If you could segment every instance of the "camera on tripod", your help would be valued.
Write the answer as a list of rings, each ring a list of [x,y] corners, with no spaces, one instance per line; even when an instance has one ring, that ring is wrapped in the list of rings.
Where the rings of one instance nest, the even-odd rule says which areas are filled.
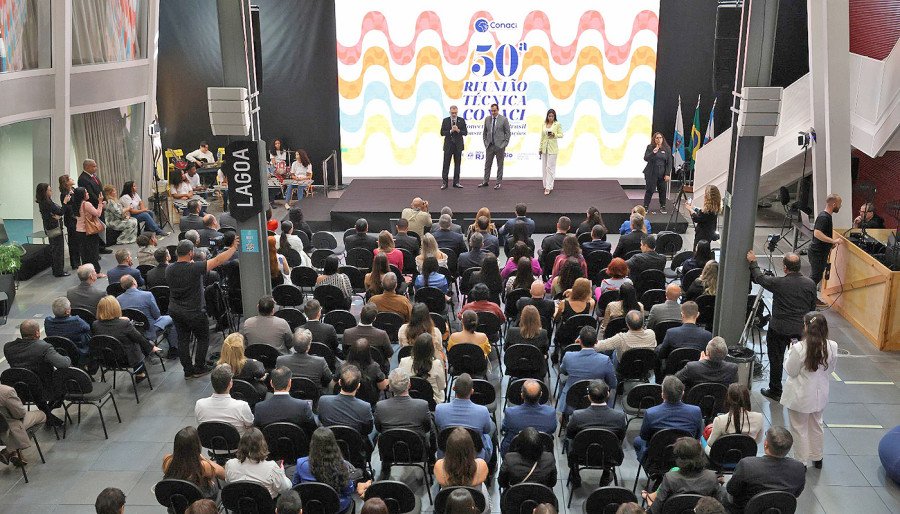
[[[781,238],[781,234],[775,234],[773,233],[768,236],[766,240],[766,245],[767,250],[771,253],[776,249],[777,245]]]

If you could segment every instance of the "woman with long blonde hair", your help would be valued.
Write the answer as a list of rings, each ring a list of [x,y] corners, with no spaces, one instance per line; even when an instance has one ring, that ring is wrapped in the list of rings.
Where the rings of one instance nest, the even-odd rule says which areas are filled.
[[[225,339],[222,346],[220,356],[217,364],[229,364],[234,374],[233,378],[246,381],[253,385],[259,395],[260,399],[264,399],[267,391],[266,385],[263,381],[266,374],[263,364],[255,359],[247,358],[244,351],[245,345],[245,338],[239,333],[235,332],[228,335]]]
[[[420,252],[416,259],[417,270],[421,272],[424,259],[428,257],[434,257],[437,259],[439,266],[446,267],[447,265],[447,255],[440,251],[437,241],[432,234],[427,233],[422,236]]]
[[[721,193],[717,187],[713,185],[709,185],[705,190],[703,208],[701,209],[692,207],[691,202],[687,202],[688,209],[691,209],[691,217],[695,225],[694,245],[696,246],[697,242],[704,240],[711,242],[719,239],[716,235],[717,219],[722,207]]]

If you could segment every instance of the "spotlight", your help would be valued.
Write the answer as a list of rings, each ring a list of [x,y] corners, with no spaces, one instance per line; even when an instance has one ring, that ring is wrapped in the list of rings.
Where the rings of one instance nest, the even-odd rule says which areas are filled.
[[[777,245],[781,238],[781,234],[770,234],[766,240],[767,245],[767,249],[770,253],[774,251]]]

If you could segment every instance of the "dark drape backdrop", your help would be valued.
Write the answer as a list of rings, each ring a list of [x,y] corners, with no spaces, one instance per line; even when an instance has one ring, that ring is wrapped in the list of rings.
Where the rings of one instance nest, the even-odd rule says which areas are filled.
[[[310,154],[317,183],[321,183],[321,161],[340,147],[334,0],[255,0],[260,9],[261,40],[263,67],[263,88],[260,98],[261,137],[268,142],[280,137],[289,149],[303,148]],[[187,152],[195,149],[201,140],[208,140],[213,150],[226,144],[226,137],[212,137],[207,111],[206,87],[222,85],[222,70],[215,0],[180,0],[160,3],[158,106],[164,147],[182,148]]]

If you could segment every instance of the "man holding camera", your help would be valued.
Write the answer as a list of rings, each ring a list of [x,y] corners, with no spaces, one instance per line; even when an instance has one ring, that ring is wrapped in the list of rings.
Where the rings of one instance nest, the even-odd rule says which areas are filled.
[[[428,228],[429,231],[432,223],[431,215],[428,211],[428,202],[416,196],[412,201],[410,207],[403,209],[399,217],[408,221],[408,232],[414,232],[421,238]]]
[[[766,342],[770,366],[769,388],[760,390],[762,395],[775,401],[780,401],[782,390],[781,382],[784,353],[791,340],[801,338],[803,329],[803,316],[808,312],[815,310],[816,298],[816,284],[809,278],[800,274],[800,257],[794,253],[787,253],[783,259],[783,270],[785,275],[780,277],[767,275],[759,268],[755,254],[750,250],[747,254],[752,280],[773,293],[772,314],[768,327]]]

